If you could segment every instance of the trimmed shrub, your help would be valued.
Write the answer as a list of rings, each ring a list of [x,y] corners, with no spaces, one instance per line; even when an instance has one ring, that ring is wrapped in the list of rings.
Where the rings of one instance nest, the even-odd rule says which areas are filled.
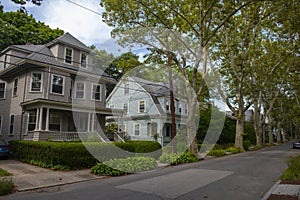
[[[161,158],[157,159],[159,160],[159,162],[168,164],[175,165],[186,163],[198,162],[198,157],[197,159],[196,155],[187,152],[180,155],[176,154],[165,154],[159,157]]]
[[[155,159],[147,157],[127,157],[129,158],[121,159],[114,159],[100,163],[96,164],[93,168],[92,166],[91,172],[95,174],[105,175],[118,176],[126,174],[135,173],[145,171],[152,170],[157,168],[157,164],[155,160]]]
[[[38,141],[40,142],[32,141],[10,141],[11,158],[34,164],[43,167],[62,170],[71,169],[89,168],[93,166],[98,162],[103,162],[113,158],[124,158],[128,157],[128,153],[123,151],[124,150],[131,152],[130,156],[144,155],[142,154],[148,152],[158,150],[155,152],[151,153],[147,156],[158,158],[161,154],[160,147],[161,149],[160,143],[149,141],[119,142],[111,143],[91,142],[87,143],[75,142],[48,142]],[[89,152],[90,150],[93,155]],[[96,155],[96,158],[93,156]]]
[[[226,151],[221,149],[217,150],[211,150],[208,154],[209,156],[220,157],[226,155]]]
[[[2,195],[6,195],[12,193],[14,189],[14,184],[11,177],[10,179],[4,178],[6,179],[0,179],[0,196]]]
[[[224,151],[229,152],[235,154],[236,153],[240,153],[241,151],[239,148],[231,147],[228,148]]]
[[[244,140],[243,142],[243,146],[245,150],[248,150],[251,145],[251,141],[249,140]]]

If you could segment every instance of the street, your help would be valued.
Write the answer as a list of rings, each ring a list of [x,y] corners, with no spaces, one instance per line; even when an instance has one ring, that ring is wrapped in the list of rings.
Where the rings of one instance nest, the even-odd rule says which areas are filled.
[[[37,191],[23,192],[1,197],[0,199],[7,200],[16,200],[35,199],[44,200],[48,199],[55,200],[70,199],[74,200],[79,199],[89,200],[98,199],[111,199],[134,200],[147,199],[151,200],[162,199],[172,199],[185,200],[189,199],[220,200],[256,200],[261,199],[264,195],[277,180],[287,166],[286,161],[289,156],[300,154],[300,150],[292,149],[291,143],[254,151],[201,161],[196,163],[180,165],[132,175],[90,181],[43,189]]]

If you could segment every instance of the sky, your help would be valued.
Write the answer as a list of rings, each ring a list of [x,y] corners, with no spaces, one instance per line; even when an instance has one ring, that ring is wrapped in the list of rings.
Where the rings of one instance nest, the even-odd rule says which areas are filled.
[[[110,33],[112,28],[107,26],[104,22],[102,22],[101,14],[104,9],[99,6],[99,0],[43,0],[41,6],[37,6],[30,3],[26,4],[26,9],[28,14],[32,14],[35,19],[39,21],[43,22],[48,25],[52,28],[58,28],[70,33],[81,41],[88,46],[95,45],[99,49],[105,49],[108,53],[112,53],[115,55],[119,55],[123,52],[129,51],[117,45],[116,41],[111,38]],[[19,9],[20,5],[14,3],[10,0],[1,0],[1,3],[4,7],[4,12],[11,11],[15,11]],[[90,11],[79,6],[81,5],[91,10]],[[69,1],[71,1],[80,5],[77,5]]]

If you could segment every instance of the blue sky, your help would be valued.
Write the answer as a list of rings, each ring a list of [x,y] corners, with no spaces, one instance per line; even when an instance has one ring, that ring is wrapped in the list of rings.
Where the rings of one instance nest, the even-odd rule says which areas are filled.
[[[98,49],[105,49],[108,53],[112,53],[118,55],[123,52],[126,51],[116,44],[116,41],[112,40],[110,34],[111,28],[106,25],[102,20],[101,15],[103,8],[101,8],[99,4],[100,0],[71,0],[74,2],[92,10],[96,12],[96,13],[87,10],[77,5],[73,4],[67,0],[43,0],[41,6],[37,6],[30,3],[26,4],[26,9],[28,13],[33,15],[35,19],[43,22],[48,25],[52,28],[59,28],[65,31],[70,33],[84,43],[89,46],[96,45]],[[10,0],[2,0],[1,3],[4,7],[4,11],[15,11],[19,9],[20,5],[14,3]]]

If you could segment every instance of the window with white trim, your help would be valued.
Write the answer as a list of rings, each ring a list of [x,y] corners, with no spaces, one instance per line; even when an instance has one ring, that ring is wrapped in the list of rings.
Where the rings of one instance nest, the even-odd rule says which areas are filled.
[[[157,127],[157,123],[155,122],[150,122],[152,123],[147,123],[147,135],[150,136],[154,136],[154,135],[158,134]]]
[[[0,82],[0,99],[5,99],[5,95],[6,85],[3,81],[1,84]]]
[[[178,105],[178,112],[181,113],[182,111],[182,103],[179,102]]]
[[[134,135],[138,136],[139,134],[140,136],[140,124],[134,124]]]
[[[129,94],[129,84],[125,84],[124,87],[124,94]]]
[[[139,101],[139,112],[142,113],[146,112],[146,103],[143,99],[143,101]]]
[[[31,77],[30,92],[41,92],[42,90],[42,73],[38,72],[32,72]]]
[[[169,111],[170,109],[169,99],[166,99],[165,101],[166,111]]]
[[[94,100],[100,101],[101,99],[101,85],[99,84],[92,84],[92,94],[91,99]]]
[[[14,134],[14,129],[15,115],[11,115],[10,118],[10,119],[9,134],[12,135]]]
[[[60,131],[61,123],[61,117],[60,113],[58,113],[50,112],[49,121],[49,130],[52,131]]]
[[[63,94],[64,92],[64,77],[59,75],[56,75],[52,74],[51,85],[51,93],[56,94]]]
[[[85,95],[84,93],[85,89],[85,85],[84,82],[76,82],[76,89],[75,98],[80,99],[84,99]]]
[[[13,97],[17,96],[18,82],[18,78],[16,78],[15,80],[14,78],[13,89]]]
[[[81,56],[80,65],[82,68],[86,68],[87,64],[87,54],[83,53],[81,53]]]
[[[73,53],[73,49],[69,48],[65,48],[65,62],[71,64],[72,62]]]
[[[32,111],[28,113],[28,131],[32,131],[35,130],[36,126],[36,111]]]
[[[124,114],[128,114],[128,103],[124,103],[123,106]]]

